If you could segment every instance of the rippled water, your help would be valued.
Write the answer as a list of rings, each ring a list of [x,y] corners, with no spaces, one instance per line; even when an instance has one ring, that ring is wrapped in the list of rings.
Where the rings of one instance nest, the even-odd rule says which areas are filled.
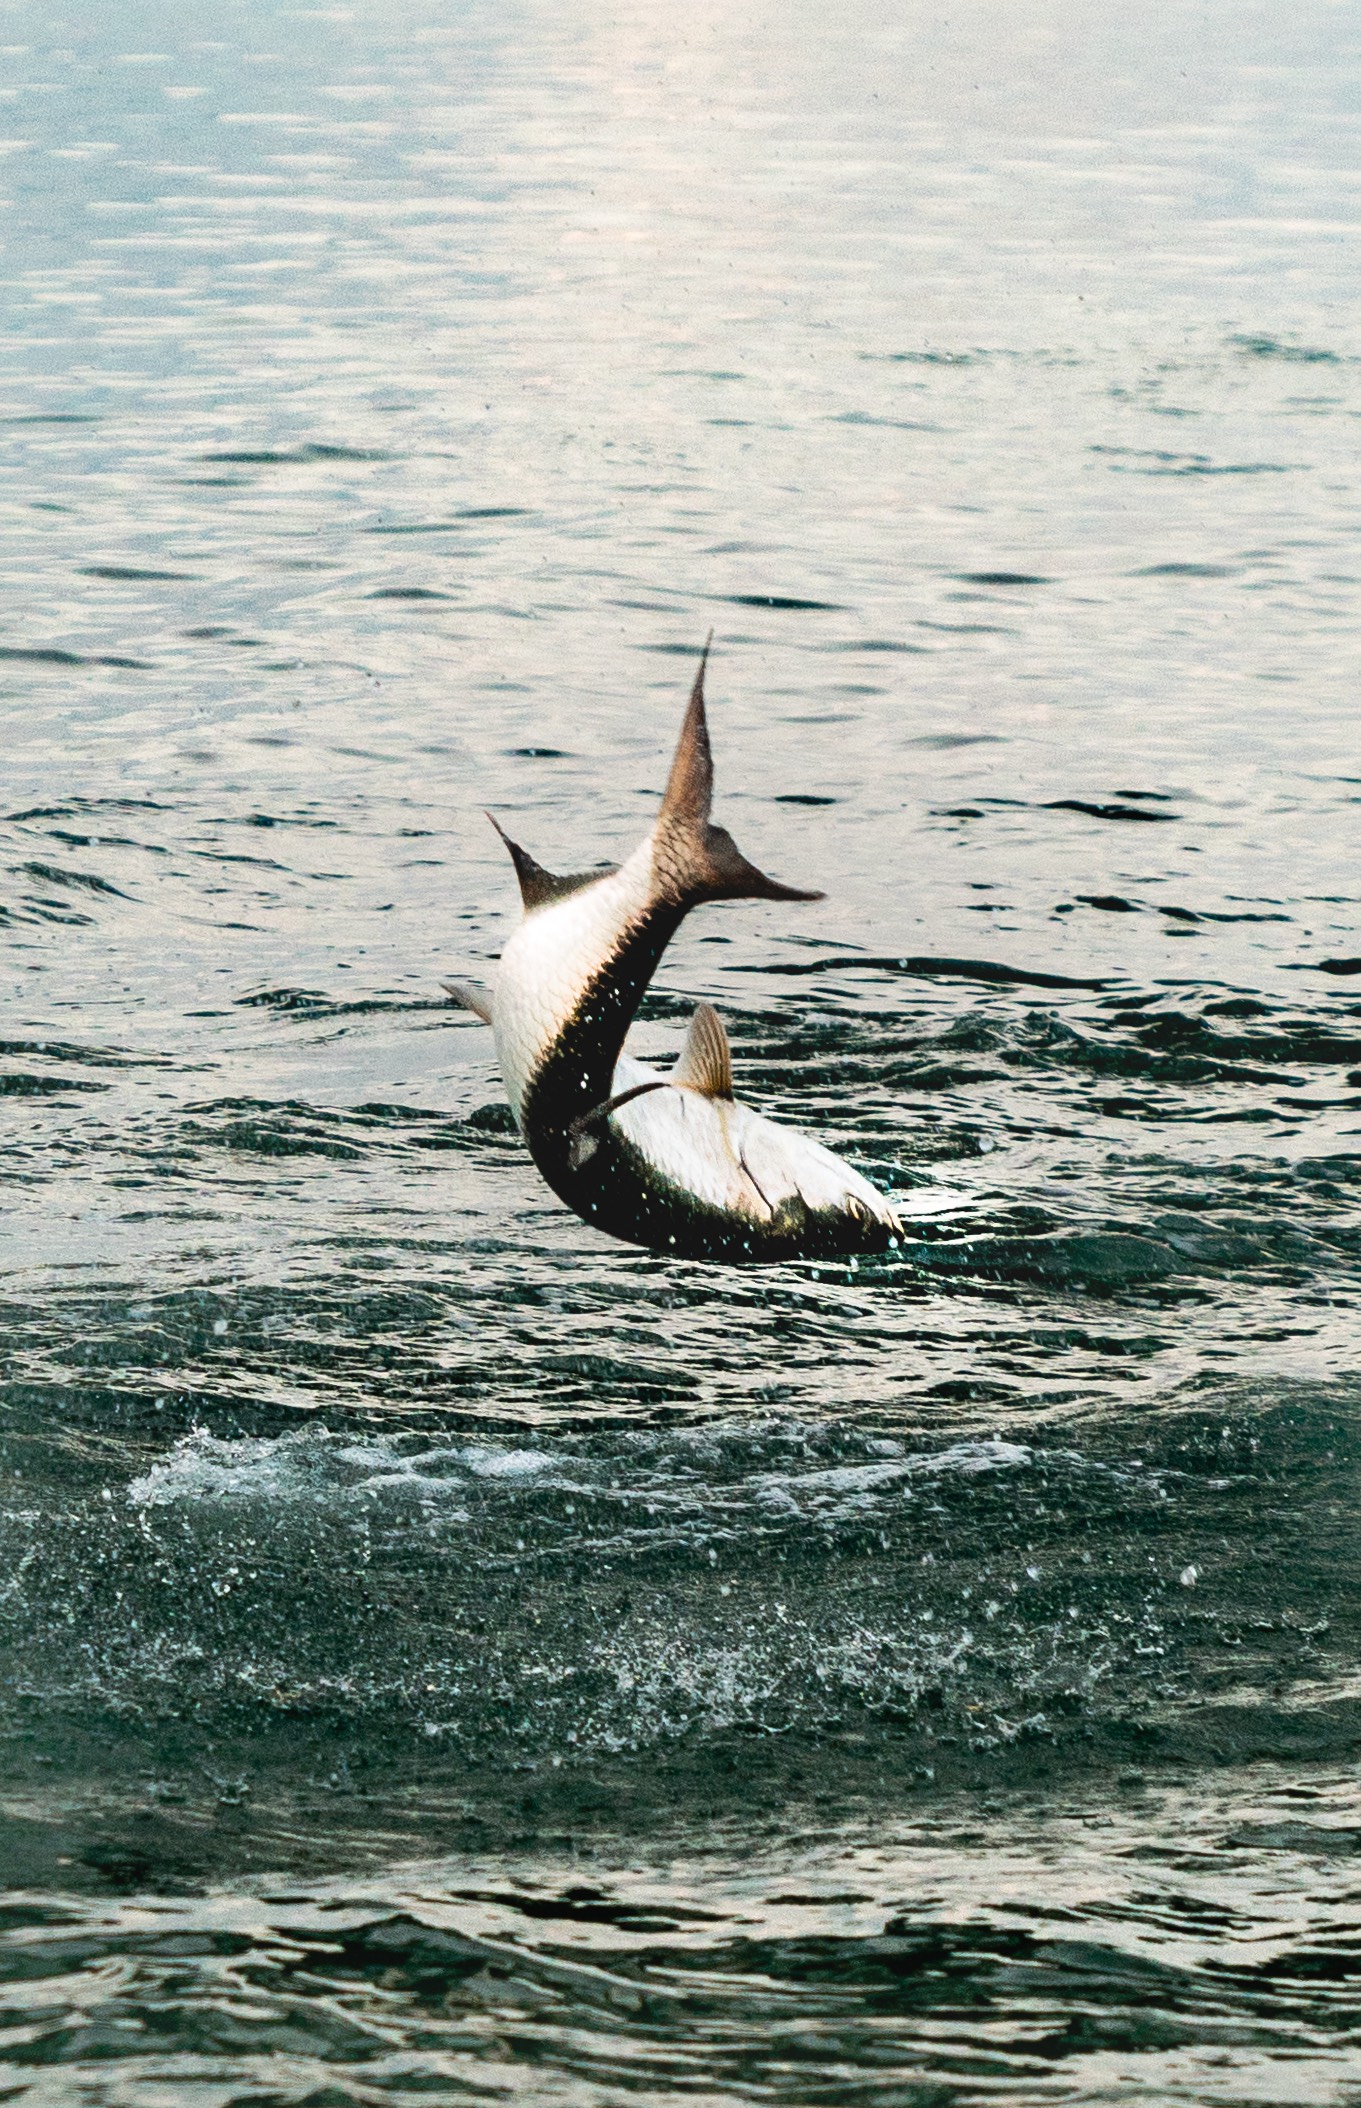
[[[1355,245],[1361,56],[1347,11],[1322,4],[827,10],[510,5],[53,9],[1,5],[4,795],[4,1441],[0,1464],[0,2072],[8,2099],[108,2108],[488,2100],[945,2104],[1361,2101],[1361,1559],[1359,1555],[1361,1116]],[[901,1198],[914,1240],[885,1262],[743,1271],[662,1260],[600,1240],[552,1201],[509,1128],[485,1030],[440,997],[443,974],[485,971],[511,922],[512,883],[483,806],[564,869],[627,849],[649,822],[698,643],[711,626],[721,813],[749,855],[827,903],[705,911],[669,953],[638,1032],[644,1053],[673,1051],[697,997],[723,1009],[744,1095],[826,1136]]]

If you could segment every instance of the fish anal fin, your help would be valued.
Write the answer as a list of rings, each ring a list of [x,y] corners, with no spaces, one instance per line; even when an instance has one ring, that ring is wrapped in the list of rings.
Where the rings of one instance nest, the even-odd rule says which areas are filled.
[[[727,830],[710,824],[713,784],[713,767],[704,693],[704,679],[709,648],[706,642],[691,692],[654,835],[653,880],[659,896],[686,907],[708,900],[751,898],[784,901],[807,901],[823,898],[822,893],[783,885],[760,871],[740,852]]]
[[[488,818],[508,850],[515,868],[525,913],[558,901],[611,874],[618,867],[606,866],[582,873],[561,875],[548,871],[526,850],[509,836],[491,813]]]
[[[722,1020],[711,1005],[703,1003],[695,1009],[681,1054],[668,1079],[672,1085],[689,1089],[710,1098],[732,1099],[734,1095],[730,1045]]]
[[[446,980],[441,985],[454,1000],[489,1025],[493,1022],[491,992],[481,984],[465,980]]]

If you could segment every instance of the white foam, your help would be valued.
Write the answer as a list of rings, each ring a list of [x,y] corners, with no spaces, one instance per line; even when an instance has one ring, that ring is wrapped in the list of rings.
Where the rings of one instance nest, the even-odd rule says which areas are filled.
[[[971,1476],[1028,1465],[1033,1454],[1028,1446],[992,1439],[956,1444],[940,1451],[918,1456],[809,1470],[762,1474],[752,1482],[760,1498],[769,1499],[776,1492],[789,1495],[870,1494],[912,1478],[958,1475]]]
[[[126,1488],[130,1505],[144,1509],[201,1503],[351,1504],[387,1496],[437,1502],[448,1518],[465,1513],[456,1498],[513,1499],[521,1489],[601,1497],[626,1511],[646,1503],[648,1535],[753,1504],[767,1513],[834,1515],[876,1506],[885,1497],[910,1500],[912,1481],[1004,1471],[1029,1465],[1033,1452],[1024,1445],[993,1439],[958,1443],[930,1454],[877,1456],[846,1464],[788,1463],[781,1469],[728,1469],[717,1430],[706,1430],[702,1444],[681,1435],[660,1445],[653,1436],[603,1456],[460,1440],[415,1450],[379,1436],[356,1440],[311,1427],[275,1437],[219,1438],[199,1429],[191,1432]],[[695,1473],[697,1449],[709,1468]]]
[[[462,1460],[473,1473],[482,1478],[509,1478],[534,1476],[551,1469],[555,1460],[545,1453],[531,1450],[490,1450],[469,1448],[462,1453]]]
[[[134,1507],[150,1508],[200,1502],[331,1503],[371,1497],[381,1491],[417,1491],[424,1497],[445,1496],[467,1483],[458,1475],[429,1473],[418,1468],[425,1459],[405,1456],[388,1443],[343,1441],[324,1430],[306,1429],[275,1438],[220,1439],[198,1429],[181,1438],[167,1457],[129,1484],[126,1497]]]

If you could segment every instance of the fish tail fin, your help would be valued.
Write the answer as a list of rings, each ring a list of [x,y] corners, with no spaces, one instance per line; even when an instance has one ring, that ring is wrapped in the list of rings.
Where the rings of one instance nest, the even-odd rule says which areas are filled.
[[[821,892],[792,887],[769,878],[743,855],[726,829],[710,823],[713,788],[713,766],[704,695],[704,679],[712,633],[700,658],[662,803],[654,839],[654,876],[661,895],[689,906],[704,901],[745,898],[785,901],[810,901],[824,898]]]

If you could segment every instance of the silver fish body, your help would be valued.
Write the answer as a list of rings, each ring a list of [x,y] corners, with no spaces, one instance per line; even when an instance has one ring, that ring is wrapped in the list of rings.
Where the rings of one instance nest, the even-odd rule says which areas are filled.
[[[556,879],[510,842],[526,912],[504,951],[487,994],[456,985],[453,992],[491,1022],[509,1101],[532,1156],[549,1186],[586,1222],[623,1240],[667,1253],[736,1263],[887,1250],[903,1235],[901,1221],[879,1190],[823,1146],[735,1100],[725,1032],[712,1009],[701,1005],[681,1059],[665,1074],[624,1052],[625,1036],[662,955],[684,916],[702,901],[729,898],[810,899],[819,896],[778,885],[746,862],[724,831],[709,824],[712,777],[701,662],[661,811],[653,829],[621,867],[574,878]]]

